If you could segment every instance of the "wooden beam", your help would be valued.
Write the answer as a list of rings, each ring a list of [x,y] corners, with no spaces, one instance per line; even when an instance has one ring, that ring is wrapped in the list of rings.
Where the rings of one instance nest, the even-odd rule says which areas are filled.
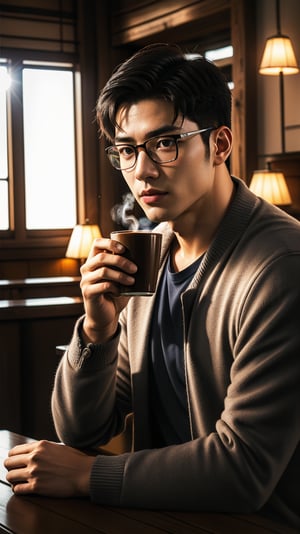
[[[234,147],[231,159],[231,173],[243,179],[248,183],[252,172],[257,167],[257,121],[256,112],[257,108],[256,87],[257,72],[256,57],[256,4],[245,0],[232,0],[231,5],[231,40],[234,52],[232,65],[234,86],[233,95],[232,125],[234,140]]]
[[[123,9],[113,13],[111,30],[112,34],[112,45],[117,46],[132,43],[141,39],[147,37],[199,20],[199,21],[219,13],[230,9],[230,0],[204,0],[200,1],[176,0],[170,0],[168,1],[143,4],[144,3],[138,3],[127,10]]]

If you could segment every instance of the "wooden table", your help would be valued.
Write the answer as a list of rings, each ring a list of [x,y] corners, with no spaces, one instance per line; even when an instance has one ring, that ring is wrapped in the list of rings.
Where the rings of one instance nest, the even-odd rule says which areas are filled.
[[[1,429],[0,434],[0,533],[31,534],[90,534],[98,532],[105,534],[152,534],[156,533],[183,534],[272,534],[296,534],[294,530],[254,515],[249,516],[203,513],[166,512],[115,508],[107,506],[103,507],[92,503],[87,499],[58,499],[34,496],[15,496],[6,480],[6,471],[3,465],[3,460],[7,455],[8,450],[16,444],[33,441],[29,438]]]

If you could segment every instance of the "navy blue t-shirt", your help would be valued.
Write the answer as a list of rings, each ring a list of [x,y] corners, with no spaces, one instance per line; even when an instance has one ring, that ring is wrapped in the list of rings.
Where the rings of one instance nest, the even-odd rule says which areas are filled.
[[[179,272],[173,272],[170,257],[164,271],[157,293],[152,322],[151,341],[151,374],[150,401],[154,439],[153,445],[158,447],[185,442],[191,440],[188,412],[185,377],[183,346],[184,341],[183,334],[183,320],[180,296],[189,284],[199,266],[201,259],[200,257],[191,265]]]

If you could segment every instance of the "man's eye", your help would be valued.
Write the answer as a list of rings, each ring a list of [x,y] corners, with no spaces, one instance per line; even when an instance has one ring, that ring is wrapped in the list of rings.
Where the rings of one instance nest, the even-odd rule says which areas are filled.
[[[135,153],[134,149],[129,145],[125,145],[123,146],[118,146],[117,148],[119,152],[120,157],[129,159],[128,158],[132,157]]]
[[[175,145],[175,141],[174,138],[170,137],[165,137],[157,139],[156,148],[157,149],[165,150],[172,149],[173,149]]]

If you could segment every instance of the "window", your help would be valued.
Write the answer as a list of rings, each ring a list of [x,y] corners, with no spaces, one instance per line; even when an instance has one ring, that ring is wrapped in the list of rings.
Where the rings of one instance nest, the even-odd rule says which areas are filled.
[[[7,134],[7,109],[6,92],[9,86],[9,82],[8,69],[6,64],[3,60],[0,64],[0,141],[0,230],[8,230],[9,226],[8,197],[8,157]]]
[[[0,64],[0,237],[6,231],[7,237],[24,240],[51,232],[52,237],[58,231],[62,232],[73,227],[77,221],[77,187],[78,183],[77,168],[77,141],[78,131],[75,111],[78,107],[75,91],[75,77],[79,75],[75,72],[72,64],[31,61],[6,60],[2,59]],[[12,79],[9,85],[9,75]]]
[[[26,229],[39,229],[72,228],[76,223],[76,187],[75,143],[73,82],[73,72],[65,69],[58,70],[51,69],[24,67],[23,72],[23,118],[24,140],[25,190],[25,197]]]
[[[79,69],[77,1],[73,0],[9,1],[0,4],[0,191],[0,260],[24,259],[61,257],[72,228],[84,215],[85,205],[83,175],[84,168],[82,151],[81,85]]]
[[[232,73],[231,62],[233,55],[233,47],[230,45],[223,47],[207,50],[204,55],[208,60],[212,61],[222,70],[228,81],[228,85],[231,90],[233,90],[234,86],[232,79]]]
[[[205,49],[203,52],[203,56],[207,59],[215,64],[222,70],[225,77],[227,79],[230,90],[234,89],[234,84],[232,80],[232,66],[233,48],[230,44],[226,46],[218,47],[219,48]],[[190,53],[186,55],[191,58],[201,56],[201,53]]]

